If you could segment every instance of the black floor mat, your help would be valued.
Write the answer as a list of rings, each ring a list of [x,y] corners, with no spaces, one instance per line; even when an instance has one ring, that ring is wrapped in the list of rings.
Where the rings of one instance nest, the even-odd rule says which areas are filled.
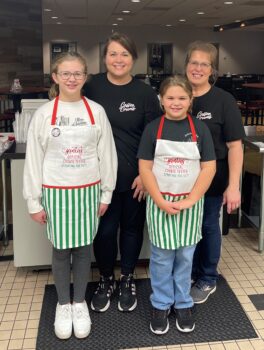
[[[151,290],[149,279],[142,279],[136,280],[138,300],[138,306],[132,313],[123,313],[117,310],[117,295],[115,295],[110,307],[108,311],[104,313],[97,313],[90,311],[92,322],[92,329],[88,338],[84,339],[77,339],[73,336],[67,340],[60,340],[55,337],[53,325],[57,300],[56,291],[54,285],[48,285],[46,286],[40,321],[37,342],[36,350],[77,350],[81,349],[102,350],[112,350],[165,345],[171,345],[233,340],[238,339],[258,338],[248,318],[234,294],[228,285],[224,278],[220,277],[216,292],[210,296],[207,302],[196,306],[195,311],[196,326],[194,332],[187,334],[180,333],[175,326],[175,316],[172,312],[170,316],[170,327],[169,331],[166,335],[158,336],[151,333],[149,329],[150,307],[149,297]],[[88,285],[86,299],[89,301],[96,284],[90,282]]]

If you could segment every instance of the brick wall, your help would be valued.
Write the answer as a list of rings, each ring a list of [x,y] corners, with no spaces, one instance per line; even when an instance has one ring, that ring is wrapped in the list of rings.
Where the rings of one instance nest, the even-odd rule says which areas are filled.
[[[0,0],[0,87],[10,86],[14,78],[19,78],[22,86],[43,86],[43,61],[42,38],[42,11],[41,0]]]

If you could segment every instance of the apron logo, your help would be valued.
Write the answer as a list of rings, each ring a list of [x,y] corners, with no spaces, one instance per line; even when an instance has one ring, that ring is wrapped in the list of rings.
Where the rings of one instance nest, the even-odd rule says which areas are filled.
[[[58,137],[60,134],[60,129],[58,128],[53,128],[51,132],[52,136],[54,137]]]

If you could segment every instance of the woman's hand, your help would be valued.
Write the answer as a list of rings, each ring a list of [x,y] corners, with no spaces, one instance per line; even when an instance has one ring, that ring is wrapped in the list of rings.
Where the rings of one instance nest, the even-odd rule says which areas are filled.
[[[228,186],[223,195],[223,205],[227,204],[227,213],[229,214],[234,210],[238,209],[241,203],[241,194],[238,188],[233,188],[230,186]]]
[[[141,200],[145,198],[145,192],[143,184],[139,175],[134,179],[134,180],[132,184],[131,189],[135,189],[134,193],[133,198],[138,198],[139,203]]]
[[[30,217],[36,222],[42,225],[46,224],[47,219],[46,216],[46,212],[43,210],[39,211],[41,212],[30,214]]]
[[[99,217],[104,215],[108,208],[109,204],[101,203],[100,203],[97,215]]]

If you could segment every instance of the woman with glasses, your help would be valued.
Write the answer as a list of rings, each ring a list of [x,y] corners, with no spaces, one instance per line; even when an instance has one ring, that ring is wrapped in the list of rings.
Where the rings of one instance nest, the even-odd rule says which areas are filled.
[[[227,204],[227,212],[229,213],[238,208],[241,202],[239,183],[243,160],[242,141],[244,134],[244,129],[242,123],[242,119],[234,98],[227,92],[214,86],[216,79],[216,69],[217,51],[214,45],[201,41],[197,41],[190,44],[187,53],[185,63],[185,73],[192,86],[194,97],[192,111],[192,116],[205,122],[209,128],[213,138],[217,162],[217,171],[213,181],[205,196],[204,209],[204,215],[202,229],[202,239],[198,244],[194,255],[193,268],[193,278],[194,282],[191,292],[194,302],[198,304],[205,302],[208,298],[216,289],[216,284],[218,276],[217,267],[220,258],[221,246],[221,232],[219,224],[220,211],[223,204]]]
[[[54,99],[40,107],[35,113],[29,128],[24,175],[24,196],[27,201],[28,210],[32,219],[42,225],[47,224],[47,237],[53,243],[52,264],[52,270],[58,297],[54,326],[56,336],[62,340],[71,337],[73,327],[76,338],[85,338],[90,334],[91,322],[87,305],[85,299],[85,294],[90,271],[91,245],[96,234],[100,217],[104,215],[109,205],[116,182],[117,160],[115,147],[110,124],[102,106],[82,96],[81,91],[87,76],[87,66],[84,58],[77,53],[64,53],[55,59],[52,65],[52,77],[55,83],[51,90],[50,94]],[[72,305],[70,300],[71,262],[72,266],[74,291]]]
[[[119,227],[119,242],[121,265],[121,275],[119,281],[119,293],[118,310],[123,311],[133,311],[137,305],[136,290],[133,275],[136,263],[142,246],[145,215],[145,202],[143,198],[144,191],[138,170],[137,152],[141,136],[146,124],[162,114],[157,95],[151,87],[133,77],[131,73],[134,63],[137,58],[137,51],[134,42],[124,34],[114,33],[107,40],[103,54],[107,72],[93,75],[86,85],[86,96],[101,104],[105,109],[112,128],[118,155],[118,167],[117,184],[108,213],[101,219],[97,236],[94,243],[94,251],[101,277],[96,291],[91,302],[91,307],[94,311],[103,312],[110,307],[110,299],[116,286],[114,268],[118,250],[117,236]]]

